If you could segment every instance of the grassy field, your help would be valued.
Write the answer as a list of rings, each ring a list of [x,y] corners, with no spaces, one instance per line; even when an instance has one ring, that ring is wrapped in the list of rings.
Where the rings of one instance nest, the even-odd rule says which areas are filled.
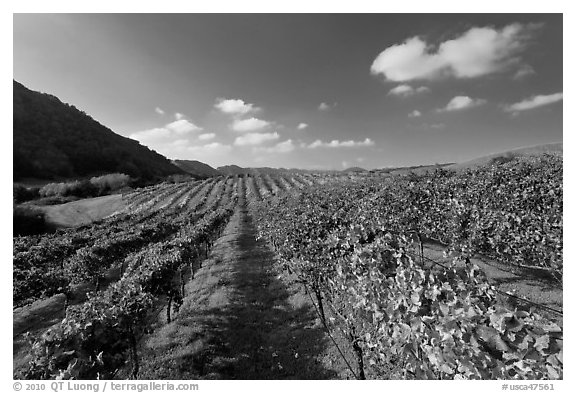
[[[46,220],[52,225],[59,227],[73,227],[87,224],[104,218],[124,208],[125,206],[121,194],[116,194],[99,197],[84,199],[63,204],[58,205],[44,206],[38,207],[46,214]]]

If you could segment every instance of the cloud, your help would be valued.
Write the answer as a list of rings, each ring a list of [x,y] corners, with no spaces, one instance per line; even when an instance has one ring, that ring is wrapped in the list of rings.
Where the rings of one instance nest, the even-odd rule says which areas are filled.
[[[232,146],[217,142],[213,142],[202,146],[190,146],[181,152],[181,157],[184,159],[195,159],[204,162],[208,162],[214,165],[223,165],[229,162],[230,154],[233,150]]]
[[[485,104],[487,100],[481,99],[474,99],[467,96],[457,96],[452,98],[445,108],[442,108],[437,111],[442,112],[448,112],[461,110],[479,106]]]
[[[165,113],[165,111],[158,107],[157,107],[154,109],[156,110],[154,111],[160,115],[164,115]]]
[[[234,145],[239,146],[252,146],[259,145],[268,141],[275,140],[279,138],[279,134],[276,132],[272,133],[248,133],[244,135],[237,137],[234,142]]]
[[[415,117],[419,117],[421,116],[421,112],[417,110],[414,110],[408,114],[408,117],[415,118]]]
[[[232,146],[215,142],[204,145],[196,145],[200,140],[200,143],[213,139],[216,135],[213,133],[205,133],[198,135],[198,139],[189,137],[191,133],[202,130],[202,128],[185,119],[179,119],[164,126],[147,130],[137,132],[128,136],[136,140],[161,154],[172,159],[194,159],[222,165],[228,162],[230,152],[232,151]]]
[[[351,147],[372,146],[375,144],[374,141],[367,137],[364,141],[355,141],[351,140],[345,141],[333,140],[330,142],[324,142],[320,140],[317,140],[308,145],[307,147],[312,149],[321,147],[324,148],[332,148]]]
[[[218,98],[215,107],[224,113],[228,114],[232,114],[241,115],[250,113],[260,111],[260,108],[256,107],[252,104],[246,102],[240,99],[230,99]]]
[[[509,105],[505,106],[504,110],[507,112],[519,112],[534,109],[542,106],[549,105],[562,100],[563,98],[563,92],[546,95],[539,95],[533,96],[522,101]]]
[[[372,74],[381,75],[387,80],[399,82],[422,79],[435,79],[449,76],[457,78],[472,78],[506,70],[512,66],[520,64],[519,54],[524,50],[531,39],[534,32],[540,25],[531,24],[523,25],[516,23],[504,27],[500,30],[490,27],[475,27],[468,30],[457,38],[440,43],[436,49],[418,37],[412,37],[402,43],[388,47],[377,56],[373,62],[370,69]]]
[[[416,88],[410,87],[412,86],[405,84],[404,84],[396,86],[389,91],[388,95],[394,95],[402,97],[407,97],[413,95],[417,93],[422,93],[430,91],[429,87],[421,86]]]
[[[305,123],[299,123],[297,127],[298,130],[304,130],[304,129],[308,128],[309,125]]]
[[[129,138],[133,139],[145,144],[156,141],[160,141],[168,138],[171,136],[171,132],[166,128],[156,128],[152,129],[146,130],[130,134]]]
[[[167,124],[163,127],[155,128],[141,131],[130,134],[129,138],[137,140],[142,143],[147,144],[169,143],[174,138],[188,134],[192,132],[203,130],[202,129],[189,121],[184,119],[182,119]]]
[[[186,134],[191,132],[200,131],[204,129],[197,126],[189,121],[184,119],[180,119],[166,125],[165,128],[178,134]]]
[[[206,155],[217,154],[228,153],[232,150],[232,146],[219,143],[220,142],[215,142],[201,146],[191,146],[187,149],[192,153],[200,155]]]
[[[323,111],[328,111],[337,106],[337,103],[330,104],[323,102],[318,106],[318,110]]]
[[[515,74],[514,73],[513,79],[518,80],[524,79],[528,77],[536,74],[534,68],[528,65],[524,65],[519,68]]]
[[[437,123],[435,124],[431,124],[429,127],[433,129],[443,129],[447,126],[443,123]]]
[[[259,119],[253,117],[246,119],[235,119],[231,126],[232,130],[240,132],[253,131],[260,130],[270,125],[271,123],[264,120]]]
[[[180,113],[176,112],[178,113],[174,113],[176,114],[174,115],[177,120],[183,119],[185,116],[184,114]]]
[[[254,152],[277,153],[286,153],[290,152],[294,150],[296,146],[295,145],[291,139],[282,142],[280,142],[275,145],[271,147],[258,147],[254,148]]]
[[[198,136],[199,141],[200,140],[205,141],[213,139],[217,136],[216,135],[215,133],[205,133]]]

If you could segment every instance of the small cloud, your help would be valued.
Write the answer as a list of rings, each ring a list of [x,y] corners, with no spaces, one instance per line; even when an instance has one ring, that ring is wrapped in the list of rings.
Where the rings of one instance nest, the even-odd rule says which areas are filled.
[[[261,109],[255,106],[240,99],[230,99],[218,98],[215,107],[224,113],[229,114],[233,114],[240,115],[257,112],[261,110]]]
[[[166,128],[155,128],[153,129],[145,130],[130,134],[129,137],[130,138],[146,144],[157,141],[163,140],[171,136],[171,132]]]
[[[296,146],[295,145],[291,139],[282,142],[280,142],[275,145],[271,147],[258,147],[254,148],[255,153],[256,152],[275,153],[286,153],[290,152],[294,150]]]
[[[447,126],[443,123],[437,123],[435,124],[431,124],[429,127],[433,129],[443,129]]]
[[[239,146],[252,146],[259,145],[268,141],[276,140],[280,137],[278,133],[274,132],[275,133],[248,133],[244,135],[237,137],[234,142],[234,145]]]
[[[491,27],[474,27],[459,36],[436,45],[427,43],[420,37],[412,37],[401,43],[388,47],[377,56],[373,62],[370,69],[372,74],[381,75],[387,80],[401,82],[426,79],[430,80],[448,76],[456,78],[473,78],[507,70],[522,64],[519,54],[525,50],[528,44],[532,39],[536,30],[540,28],[540,24],[529,24],[525,25],[514,23],[499,29]]]
[[[160,115],[164,115],[165,113],[165,111],[158,107],[156,107],[155,110],[156,113]]]
[[[177,113],[179,112],[175,113],[175,118],[178,120],[180,120],[184,118],[186,116],[181,113]]]
[[[337,103],[330,104],[323,102],[318,106],[318,110],[323,111],[328,111],[337,106]]]
[[[208,161],[213,162],[216,160],[223,164],[229,159],[229,155],[232,150],[232,146],[223,144],[216,142],[215,142],[201,146],[191,146],[186,149],[185,153],[185,157],[205,162]]]
[[[347,168],[349,167],[349,163],[347,161],[343,161],[341,162],[342,168]]]
[[[408,114],[408,117],[412,118],[419,117],[421,116],[421,112],[417,110],[414,110]]]
[[[507,112],[518,112],[525,111],[552,104],[559,101],[563,100],[563,92],[546,95],[537,95],[516,103],[509,105],[505,106],[504,110]]]
[[[406,97],[419,93],[423,93],[428,92],[431,90],[429,88],[424,86],[420,86],[416,88],[413,88],[412,86],[405,84],[404,84],[396,86],[389,91],[388,95],[393,95],[402,97]]]
[[[532,66],[528,65],[522,65],[517,71],[513,77],[513,79],[518,80],[524,79],[528,77],[536,74],[536,72]]]
[[[452,98],[445,108],[438,109],[438,112],[446,112],[457,111],[470,108],[479,106],[485,104],[487,101],[483,99],[474,99],[467,96],[457,96]]]
[[[163,144],[177,137],[193,132],[202,130],[202,128],[197,126],[189,121],[184,119],[182,119],[170,123],[165,126],[137,132],[130,134],[129,138],[133,139],[145,144]]]
[[[166,125],[165,128],[174,132],[178,134],[186,134],[191,132],[200,131],[204,129],[197,126],[189,121],[184,119],[180,119]]]
[[[205,134],[200,134],[198,137],[199,140],[204,141],[210,140],[215,138],[216,136],[216,134],[214,133],[203,133]]]
[[[308,128],[308,124],[304,123],[299,123],[297,127],[298,130],[303,130],[307,128]]]
[[[320,140],[317,140],[308,145],[307,147],[313,149],[321,147],[324,148],[330,148],[353,147],[372,146],[375,144],[374,141],[367,137],[364,141],[355,141],[351,140],[345,141],[333,140],[330,142],[324,142]]]
[[[240,119],[234,120],[233,124],[231,125],[231,129],[235,131],[241,132],[252,131],[260,130],[269,126],[271,123],[267,121],[252,117],[247,119]]]

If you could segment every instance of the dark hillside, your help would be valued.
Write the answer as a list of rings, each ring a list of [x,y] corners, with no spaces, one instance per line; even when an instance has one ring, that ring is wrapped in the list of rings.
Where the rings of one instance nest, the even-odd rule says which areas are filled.
[[[134,178],[153,179],[176,173],[183,173],[180,169],[173,165],[168,159],[133,140],[119,135],[115,133],[72,105],[64,103],[54,96],[33,91],[14,81],[13,86],[13,127],[14,179],[30,178],[43,179],[61,179],[117,172],[127,174]]]
[[[173,163],[181,169],[186,172],[192,175],[203,177],[210,177],[221,176],[223,173],[215,169],[209,165],[195,160],[174,160]]]

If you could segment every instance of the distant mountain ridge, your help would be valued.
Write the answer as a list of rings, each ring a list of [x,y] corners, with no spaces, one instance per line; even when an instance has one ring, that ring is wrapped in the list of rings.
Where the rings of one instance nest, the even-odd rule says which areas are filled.
[[[563,156],[563,142],[556,143],[552,143],[534,146],[524,147],[488,155],[464,162],[451,165],[446,168],[448,169],[459,170],[461,169],[474,168],[495,163],[508,161],[515,157],[537,156],[545,154],[549,154]]]
[[[63,179],[96,175],[117,172],[127,174],[134,178],[150,180],[164,177],[171,174],[183,174],[182,170],[171,163],[168,159],[133,140],[117,134],[73,106],[62,102],[55,96],[30,90],[16,81],[13,81],[13,124],[14,181],[25,178],[46,179]]]
[[[352,172],[369,172],[365,169],[360,167],[351,167],[349,168],[345,169],[341,172],[347,173]]]
[[[295,174],[299,173],[302,174],[306,173],[329,172],[336,172],[334,171],[310,170],[306,169],[286,168],[257,167],[241,167],[237,165],[227,165],[215,168],[220,172],[226,175],[258,174],[284,174],[288,173]]]
[[[192,175],[203,177],[212,177],[219,176],[223,175],[223,173],[207,164],[201,162],[196,160],[173,160],[172,163],[177,166],[184,171]]]

